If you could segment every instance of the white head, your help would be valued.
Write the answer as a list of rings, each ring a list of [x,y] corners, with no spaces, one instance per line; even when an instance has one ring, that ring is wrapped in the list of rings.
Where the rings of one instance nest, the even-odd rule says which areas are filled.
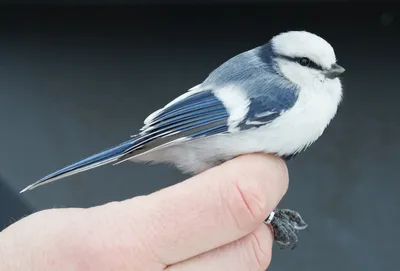
[[[328,42],[322,38],[314,34],[304,31],[289,31],[277,35],[272,38],[271,44],[274,55],[274,60],[277,64],[281,73],[288,79],[301,87],[312,88],[318,88],[323,85],[333,87],[337,86],[341,89],[340,82],[338,76],[344,72],[344,69],[336,63],[336,58],[334,50]]]

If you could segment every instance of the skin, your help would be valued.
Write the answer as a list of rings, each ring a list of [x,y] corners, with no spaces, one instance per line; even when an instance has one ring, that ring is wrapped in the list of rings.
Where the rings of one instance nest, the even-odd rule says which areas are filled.
[[[26,217],[11,225],[0,233],[0,270],[21,271],[33,271],[62,270],[75,271],[144,270],[148,271],[245,270],[264,270],[270,265],[273,241],[272,229],[263,222],[268,215],[278,204],[288,189],[288,172],[284,160],[261,153],[241,156],[175,185],[158,191],[148,195],[85,209],[76,208],[54,209],[41,211]]]

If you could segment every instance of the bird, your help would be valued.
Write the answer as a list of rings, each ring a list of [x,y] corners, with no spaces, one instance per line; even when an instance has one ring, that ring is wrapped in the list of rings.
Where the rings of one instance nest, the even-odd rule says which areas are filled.
[[[278,33],[265,42],[231,57],[210,72],[202,82],[195,85],[146,117],[141,128],[124,142],[104,150],[47,175],[23,189],[20,193],[63,178],[108,164],[116,165],[126,161],[155,164],[160,163],[171,164],[184,173],[197,174],[244,154],[255,153],[266,153],[280,157],[286,161],[291,160],[310,146],[321,136],[336,114],[343,97],[343,89],[340,76],[344,73],[345,69],[337,63],[335,51],[329,42],[316,34],[303,30],[292,30]],[[290,209],[277,209],[269,214],[265,222],[273,227],[275,241],[282,248],[294,248],[299,240],[297,233],[308,226],[299,213]]]

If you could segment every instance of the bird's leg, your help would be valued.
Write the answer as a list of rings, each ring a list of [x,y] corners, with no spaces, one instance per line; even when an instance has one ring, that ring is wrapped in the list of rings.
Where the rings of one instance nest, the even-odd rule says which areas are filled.
[[[281,249],[289,248],[294,249],[298,241],[298,237],[297,235],[298,231],[306,229],[307,225],[298,212],[292,210],[286,209],[275,209],[268,217],[265,221],[266,225],[270,224],[272,226],[274,234],[274,239]]]

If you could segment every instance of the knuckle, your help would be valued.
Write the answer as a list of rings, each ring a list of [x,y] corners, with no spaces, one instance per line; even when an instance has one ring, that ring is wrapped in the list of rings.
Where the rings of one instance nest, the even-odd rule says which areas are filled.
[[[227,205],[227,209],[235,221],[239,229],[245,229],[251,227],[264,220],[267,212],[267,198],[262,186],[259,182],[249,179],[243,174],[236,174],[236,179],[228,184],[230,191],[226,199]]]
[[[248,178],[243,174],[241,174],[242,178],[236,181],[235,186],[238,192],[241,196],[242,201],[242,205],[246,207],[248,211],[253,217],[253,218],[258,220],[260,219],[264,219],[264,214],[267,209],[267,198],[265,189],[264,185],[260,182]]]

